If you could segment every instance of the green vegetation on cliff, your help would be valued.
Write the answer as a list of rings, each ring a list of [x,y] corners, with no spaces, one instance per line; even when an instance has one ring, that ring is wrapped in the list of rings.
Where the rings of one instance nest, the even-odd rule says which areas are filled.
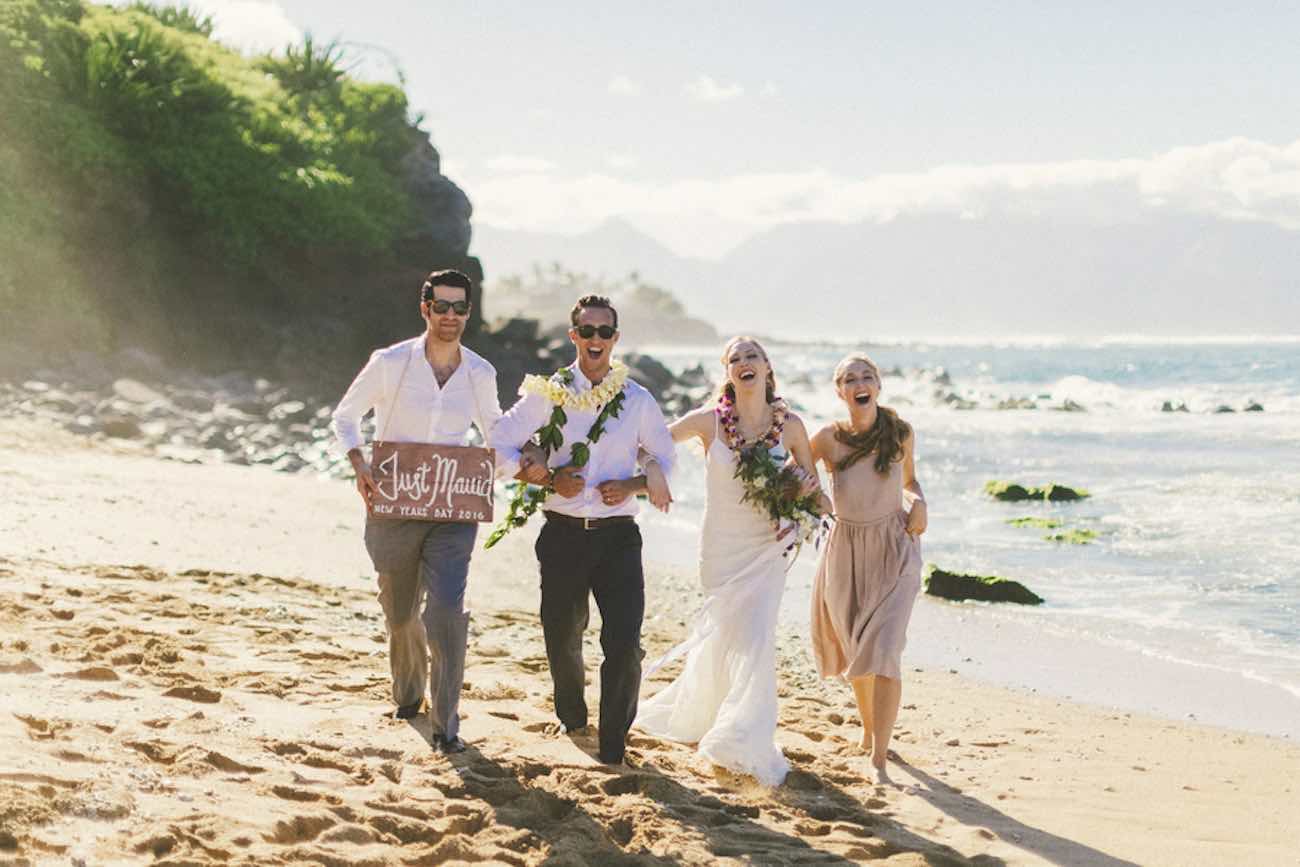
[[[211,22],[185,9],[138,4],[120,9],[67,0],[6,0],[0,5],[0,336],[107,348],[118,340],[187,344],[196,332],[228,345],[234,335],[274,345],[269,333],[302,317],[321,316],[329,287],[337,294],[350,276],[400,267],[401,244],[420,234],[420,211],[408,190],[411,155],[431,155],[432,174],[437,176],[436,154],[413,122],[402,87],[355,81],[344,75],[340,49],[308,39],[279,56],[246,57],[210,39]],[[413,274],[443,263],[429,249],[410,263]],[[414,318],[415,285],[402,294],[408,320]],[[465,249],[445,251],[443,260],[464,257]]]

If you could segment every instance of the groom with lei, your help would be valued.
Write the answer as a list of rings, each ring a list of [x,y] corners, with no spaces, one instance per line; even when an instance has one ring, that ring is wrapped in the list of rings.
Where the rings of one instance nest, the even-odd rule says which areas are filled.
[[[500,419],[493,432],[500,473],[541,487],[525,492],[522,485],[497,536],[512,527],[520,526],[539,504],[546,520],[535,543],[541,578],[541,617],[553,686],[554,708],[565,733],[581,733],[588,724],[582,644],[589,617],[588,596],[594,596],[602,621],[600,640],[603,652],[599,716],[599,759],[607,765],[623,762],[627,732],[636,715],[643,651],[640,640],[645,600],[636,494],[648,491],[658,503],[667,498],[666,481],[674,463],[674,446],[660,409],[650,392],[629,378],[626,365],[610,359],[618,338],[618,313],[606,297],[589,295],[579,298],[571,312],[569,336],[576,348],[577,362],[549,377],[528,377],[521,388],[521,399]],[[649,492],[646,476],[637,472],[640,451],[647,453],[642,471],[653,462],[662,472],[652,474],[657,489]]]

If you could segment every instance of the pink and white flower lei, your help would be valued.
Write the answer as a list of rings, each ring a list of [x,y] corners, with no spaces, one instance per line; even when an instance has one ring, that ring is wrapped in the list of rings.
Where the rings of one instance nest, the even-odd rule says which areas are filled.
[[[725,443],[729,448],[735,451],[761,444],[769,450],[779,445],[788,412],[788,405],[781,397],[775,397],[771,404],[773,415],[772,423],[767,432],[758,440],[753,443],[747,443],[741,440],[738,429],[739,421],[733,397],[725,392],[719,397],[717,412]]]

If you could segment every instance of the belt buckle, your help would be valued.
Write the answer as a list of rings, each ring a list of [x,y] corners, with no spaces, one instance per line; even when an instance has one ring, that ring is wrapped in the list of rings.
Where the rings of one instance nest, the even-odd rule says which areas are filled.
[[[584,531],[593,529],[592,522],[594,520],[599,520],[588,517],[585,517],[582,519],[583,523],[583,527]]]

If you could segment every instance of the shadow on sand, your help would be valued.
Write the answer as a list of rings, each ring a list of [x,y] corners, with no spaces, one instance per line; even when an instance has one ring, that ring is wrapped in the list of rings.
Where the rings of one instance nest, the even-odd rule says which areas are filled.
[[[988,856],[966,857],[950,847],[921,836],[859,802],[811,772],[793,771],[787,784],[770,795],[781,808],[779,820],[794,824],[794,833],[778,831],[756,821],[763,812],[758,805],[726,801],[665,775],[636,749],[629,749],[627,766],[550,765],[536,762],[503,763],[472,747],[448,759],[460,775],[468,795],[493,805],[496,822],[531,832],[554,854],[571,863],[628,865],[680,863],[680,858],[652,853],[638,834],[637,815],[650,810],[674,824],[698,834],[713,857],[740,858],[759,864],[855,864],[913,852],[929,865],[972,865],[1001,867],[1003,861]],[[596,738],[586,734],[568,736],[575,746],[595,758]],[[582,794],[576,798],[562,797],[547,789],[541,781],[551,778]],[[637,795],[645,801],[633,807],[626,795]]]
[[[1054,864],[1065,865],[1086,865],[1098,867],[1137,867],[1136,863],[1109,855],[1096,849],[1025,824],[997,809],[964,793],[898,758],[897,762],[924,786],[913,789],[915,794],[954,819],[968,826],[983,828],[1006,842]]]

